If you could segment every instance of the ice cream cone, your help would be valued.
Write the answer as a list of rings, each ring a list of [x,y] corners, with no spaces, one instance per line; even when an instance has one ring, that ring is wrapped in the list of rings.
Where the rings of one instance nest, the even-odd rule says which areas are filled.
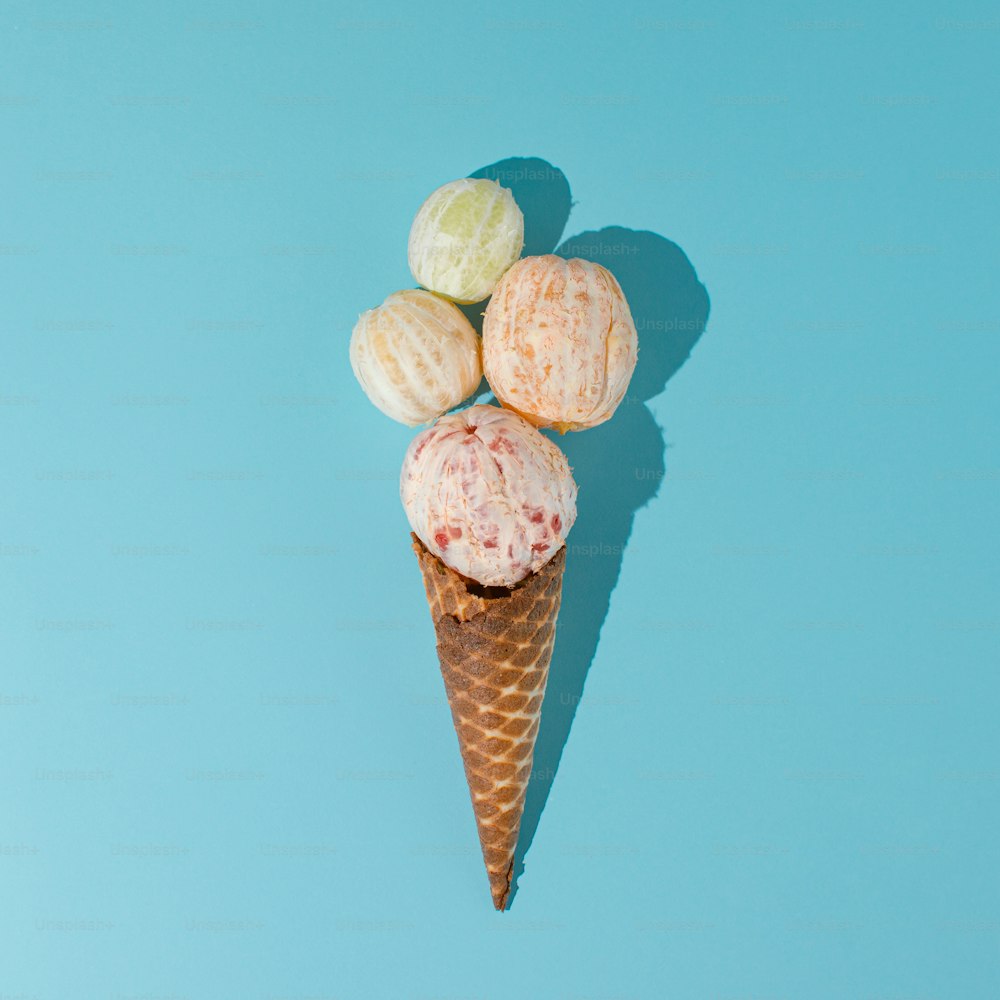
[[[510,891],[516,844],[523,811],[554,640],[565,562],[565,546],[550,561],[513,587],[484,587],[452,570],[411,534],[422,573],[437,640],[437,652],[463,760],[495,909],[504,910]]]

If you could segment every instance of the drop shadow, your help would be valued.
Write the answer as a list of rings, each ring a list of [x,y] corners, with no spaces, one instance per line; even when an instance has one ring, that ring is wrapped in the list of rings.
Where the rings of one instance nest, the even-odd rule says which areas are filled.
[[[524,256],[552,253],[591,260],[610,269],[626,294],[639,337],[638,363],[626,396],[611,421],[587,431],[552,436],[567,455],[579,487],[578,516],[570,535],[559,622],[516,854],[509,907],[517,893],[519,880],[563,754],[620,574],[636,512],[656,498],[666,471],[664,434],[646,404],[660,393],[686,360],[707,326],[711,300],[686,255],[677,244],[653,232],[616,227],[584,232],[559,244],[573,204],[569,182],[561,170],[541,158],[512,157],[481,168],[469,176],[490,178],[511,189],[525,217]],[[488,300],[461,308],[480,334]],[[489,396],[489,387],[484,381],[478,395]]]
[[[560,256],[585,258],[604,265],[616,276],[630,305],[639,336],[638,363],[625,399],[610,421],[593,429],[554,437],[568,457],[579,487],[578,518],[569,536],[561,610],[517,850],[511,901],[552,787],[598,646],[637,511],[656,498],[666,471],[664,434],[646,403],[663,391],[668,381],[685,362],[706,327],[710,306],[709,296],[681,247],[655,233],[616,227],[583,233],[566,241],[555,250]]]

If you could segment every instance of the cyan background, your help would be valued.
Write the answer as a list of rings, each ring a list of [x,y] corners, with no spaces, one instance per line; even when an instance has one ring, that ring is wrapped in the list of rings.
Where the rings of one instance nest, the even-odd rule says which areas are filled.
[[[997,210],[1000,163],[995,107],[1000,20],[991,4],[391,4],[292,3],[4,3],[0,22],[0,997],[54,1000],[512,1000],[958,1000],[999,995],[998,704]],[[549,701],[544,761],[532,789],[531,842],[510,912],[493,913],[425,605],[394,483],[410,433],[372,410],[352,380],[345,349],[356,314],[410,281],[404,250],[410,221],[423,196],[444,181],[523,155],[564,170],[575,204],[560,240],[617,226],[612,241],[650,240],[651,250],[604,260],[627,271],[650,331],[704,308],[685,254],[712,302],[706,331],[663,393],[631,397],[608,427],[566,442],[585,487]],[[619,569],[585,688],[583,673]]]

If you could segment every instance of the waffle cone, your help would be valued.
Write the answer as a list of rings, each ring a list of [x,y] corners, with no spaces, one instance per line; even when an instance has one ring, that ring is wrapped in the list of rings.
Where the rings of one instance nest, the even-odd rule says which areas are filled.
[[[514,587],[484,587],[458,574],[425,548],[416,535],[411,536],[423,577],[437,641],[437,652],[466,773],[495,909],[504,910],[510,891],[516,844],[523,811],[554,640],[565,562],[565,546],[544,567]]]

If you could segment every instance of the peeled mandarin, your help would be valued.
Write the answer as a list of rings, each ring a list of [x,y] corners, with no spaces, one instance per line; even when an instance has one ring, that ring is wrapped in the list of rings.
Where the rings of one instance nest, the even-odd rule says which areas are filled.
[[[389,417],[409,426],[416,426],[438,417],[470,396],[478,387],[482,376],[479,339],[469,321],[455,305],[425,290],[411,289],[393,293],[378,307],[362,314],[354,328],[350,344],[350,358],[354,373],[371,402]]]
[[[483,327],[483,362],[485,374],[498,401],[536,425],[562,431],[588,429],[609,419],[623,399],[637,361],[638,340],[628,304],[616,279],[604,266],[585,260],[545,255],[525,258],[513,265],[501,279],[486,310]]]
[[[511,192],[491,179],[468,179],[453,181],[439,188],[428,197],[419,210],[411,227],[408,246],[409,266],[417,282],[428,289],[462,304],[478,302],[488,297],[501,277],[520,255],[524,239],[524,218]]]

